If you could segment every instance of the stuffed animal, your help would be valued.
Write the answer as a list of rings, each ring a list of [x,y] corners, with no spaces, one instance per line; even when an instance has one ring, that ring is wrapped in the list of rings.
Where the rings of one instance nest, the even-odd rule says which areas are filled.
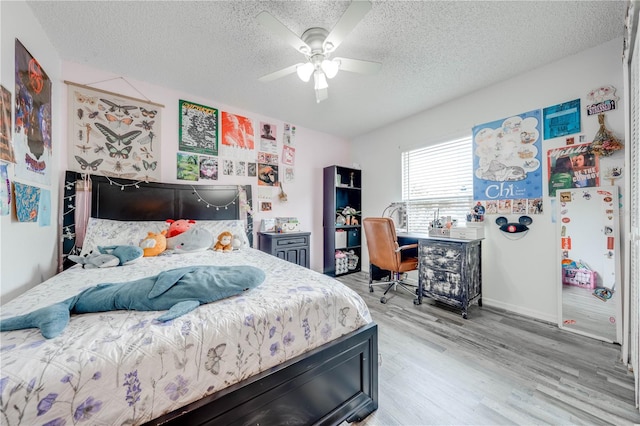
[[[203,251],[209,249],[213,243],[213,235],[206,229],[198,226],[194,226],[186,231],[173,237],[166,239],[167,243],[167,249],[172,250],[178,253],[180,252],[185,253],[190,252]]]
[[[128,282],[99,284],[83,291],[77,295],[63,301],[20,316],[0,320],[0,331],[6,331],[30,328],[39,328],[43,336],[48,339],[60,335],[70,320],[70,315],[118,310],[158,311],[167,310],[155,320],[164,322],[177,318],[195,309],[200,305],[236,295],[256,287],[264,281],[265,273],[261,269],[246,265],[234,266],[193,266],[178,268],[162,272],[157,275]]]
[[[216,251],[225,252],[229,252],[233,250],[232,242],[233,238],[233,234],[228,231],[224,231],[218,235],[217,240],[213,248],[215,252]]]
[[[113,245],[111,246],[98,246],[98,251],[102,254],[106,254],[116,256],[119,260],[119,266],[123,266],[131,264],[137,261],[143,257],[143,251],[141,247],[130,245]]]
[[[167,242],[166,235],[168,231],[164,230],[160,233],[148,232],[147,237],[142,240],[139,245],[143,250],[143,257],[151,257],[156,256],[161,253],[165,251],[167,246]]]
[[[111,267],[128,265],[140,259],[143,255],[143,250],[137,246],[117,245],[112,246],[100,246],[94,251],[84,256],[68,255],[69,260],[79,264],[86,269],[90,269]]]
[[[242,237],[238,235],[233,235],[232,240],[232,246],[233,250],[237,250],[241,249],[244,246]]]
[[[165,221],[170,224],[167,232],[166,237],[169,238],[173,237],[185,232],[193,226],[196,222],[193,220],[182,219],[178,220],[168,219]]]
[[[82,268],[88,269],[105,268],[110,267],[114,267],[119,265],[120,261],[116,256],[108,254],[103,254],[99,252],[95,251],[83,256],[75,255],[69,255],[68,259],[77,264],[82,265]]]

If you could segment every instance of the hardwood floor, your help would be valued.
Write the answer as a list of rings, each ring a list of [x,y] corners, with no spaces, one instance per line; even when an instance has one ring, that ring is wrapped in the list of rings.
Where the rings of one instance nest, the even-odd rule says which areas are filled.
[[[633,375],[619,360],[620,347],[559,329],[554,325],[485,306],[471,306],[468,320],[463,320],[459,312],[425,298],[422,305],[415,306],[411,295],[401,291],[390,291],[387,304],[379,303],[385,287],[377,286],[373,294],[368,291],[368,276],[364,271],[340,277],[340,281],[359,293],[369,306],[374,320],[379,325],[379,409],[364,420],[353,425],[373,426],[382,425],[569,425],[623,425],[640,424],[640,414],[634,405]]]

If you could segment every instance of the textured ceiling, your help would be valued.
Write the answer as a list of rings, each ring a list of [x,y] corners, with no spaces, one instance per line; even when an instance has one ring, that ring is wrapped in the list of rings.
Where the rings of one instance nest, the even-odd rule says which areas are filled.
[[[285,42],[270,33],[254,18],[265,9],[299,36],[309,27],[332,29],[350,3],[343,1],[172,1],[168,2],[148,1],[27,1],[63,59],[203,97],[218,102],[346,138],[352,138],[455,98],[622,36],[627,1],[374,1],[372,8],[338,48],[335,56],[382,62],[381,71],[375,75],[363,75],[342,71],[329,82],[329,98],[317,105],[312,82],[304,83],[293,74],[269,83],[258,82],[259,77],[302,61],[304,57]]]

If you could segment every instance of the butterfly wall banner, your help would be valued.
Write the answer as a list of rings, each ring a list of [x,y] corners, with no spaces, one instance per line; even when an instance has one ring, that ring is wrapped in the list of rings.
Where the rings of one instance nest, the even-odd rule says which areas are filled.
[[[160,136],[161,122],[161,105],[65,81],[68,85],[69,131],[68,138],[69,170],[112,177],[146,181],[161,181],[161,140]]]

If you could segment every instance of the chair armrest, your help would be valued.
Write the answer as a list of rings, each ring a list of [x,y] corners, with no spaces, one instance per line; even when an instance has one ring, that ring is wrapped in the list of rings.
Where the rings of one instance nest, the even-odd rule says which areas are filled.
[[[412,243],[414,244],[404,245],[399,247],[394,251],[398,252],[409,249],[417,248],[418,246],[418,244],[416,243]]]

